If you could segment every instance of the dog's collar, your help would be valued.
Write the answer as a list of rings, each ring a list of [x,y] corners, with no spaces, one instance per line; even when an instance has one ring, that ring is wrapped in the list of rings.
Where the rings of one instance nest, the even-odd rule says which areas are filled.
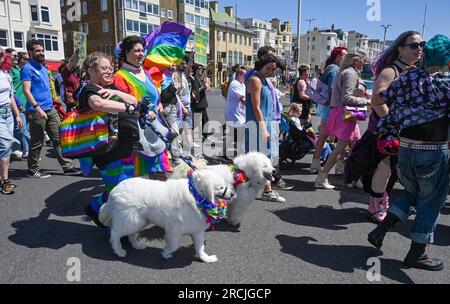
[[[234,184],[235,190],[239,185],[249,182],[249,179],[247,175],[241,170],[239,168],[236,164],[232,164],[231,166],[230,164],[230,170],[231,170],[233,174]]]
[[[221,221],[220,220],[226,216],[227,210],[227,201],[222,198],[217,202],[209,200],[208,198],[202,195],[196,190],[194,181],[191,174],[189,177],[189,189],[195,200],[198,209],[207,219],[207,223],[211,225],[214,230],[214,225]]]

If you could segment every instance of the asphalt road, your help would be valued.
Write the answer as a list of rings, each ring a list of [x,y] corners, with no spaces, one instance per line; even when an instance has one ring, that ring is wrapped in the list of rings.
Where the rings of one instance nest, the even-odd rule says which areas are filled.
[[[331,181],[341,186],[335,191],[315,191],[313,187],[315,176],[308,173],[311,154],[299,162],[292,170],[284,172],[285,181],[296,186],[294,191],[281,193],[288,201],[284,204],[256,201],[244,218],[239,231],[231,230],[226,225],[219,225],[214,232],[208,232],[206,236],[206,250],[208,254],[217,254],[219,261],[215,264],[204,264],[194,257],[194,250],[189,236],[184,238],[181,247],[170,261],[165,260],[159,255],[164,245],[162,228],[153,227],[142,234],[148,239],[149,247],[143,251],[135,251],[124,241],[129,256],[124,259],[118,259],[111,250],[107,233],[99,229],[84,217],[83,209],[88,203],[91,196],[102,191],[101,181],[95,170],[89,178],[64,176],[50,148],[46,147],[42,154],[42,169],[52,174],[52,178],[44,180],[27,179],[26,162],[14,162],[11,167],[11,177],[20,186],[14,196],[0,196],[0,247],[2,251],[0,263],[0,283],[70,283],[66,276],[73,265],[71,258],[80,259],[80,283],[187,283],[191,284],[222,283],[298,284],[303,283],[372,283],[367,278],[368,259],[377,257],[381,267],[381,283],[450,283],[450,204],[445,206],[437,228],[436,243],[431,248],[431,253],[437,257],[443,258],[447,266],[443,271],[434,273],[404,268],[402,261],[409,248],[408,235],[411,221],[400,225],[386,239],[382,252],[373,249],[366,240],[367,233],[375,227],[365,214],[368,197],[360,190],[349,190],[343,187],[339,178],[331,176]],[[209,94],[210,118],[222,120],[224,101],[217,90]],[[394,197],[400,193],[402,187],[398,186],[394,193]]]

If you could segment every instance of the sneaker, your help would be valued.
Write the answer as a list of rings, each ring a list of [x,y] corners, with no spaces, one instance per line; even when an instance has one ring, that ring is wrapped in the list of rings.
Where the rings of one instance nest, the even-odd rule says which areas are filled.
[[[276,192],[274,191],[270,192],[264,192],[261,199],[264,201],[269,202],[275,202],[284,203],[287,201]]]
[[[425,270],[432,271],[441,271],[444,267],[442,260],[436,258],[432,258],[427,251],[427,247],[425,247],[424,253],[420,253],[412,247],[406,257],[404,263],[407,267]]]
[[[357,182],[353,181],[352,183],[348,184],[346,184],[346,187],[352,189],[363,189],[364,187],[361,181],[359,179]]]
[[[28,150],[27,152],[23,152],[22,157],[23,160],[27,160],[29,155],[29,154]]]
[[[12,152],[10,156],[12,162],[13,161],[22,161],[23,154],[22,151],[17,150],[17,151]]]
[[[82,171],[80,169],[72,168],[71,169],[64,171],[64,175],[69,176],[78,176],[82,174]]]
[[[51,175],[40,171],[39,170],[35,172],[33,172],[29,170],[29,177],[32,178],[42,179],[46,179],[51,177]]]
[[[318,159],[313,159],[310,169],[310,173],[315,174],[317,174],[322,171],[322,166],[321,168],[320,160]]]
[[[315,189],[317,189],[332,190],[336,188],[336,187],[330,184],[329,185],[328,179],[326,174],[320,173],[319,173],[318,177],[317,177],[314,185]]]
[[[281,179],[276,183],[272,184],[272,188],[283,191],[290,191],[294,189],[296,187],[291,185],[286,184],[286,182],[282,179]]]

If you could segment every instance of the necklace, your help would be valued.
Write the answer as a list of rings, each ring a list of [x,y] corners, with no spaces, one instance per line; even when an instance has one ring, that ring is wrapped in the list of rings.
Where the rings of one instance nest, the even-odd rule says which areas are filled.
[[[405,68],[412,66],[408,64],[403,61],[399,58],[395,59],[400,62],[400,63],[404,65]]]

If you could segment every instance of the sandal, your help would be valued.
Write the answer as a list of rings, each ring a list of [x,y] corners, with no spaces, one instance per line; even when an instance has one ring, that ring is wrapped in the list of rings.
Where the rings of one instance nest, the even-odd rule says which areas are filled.
[[[4,184],[8,184],[9,185],[13,188],[16,189],[17,187],[17,185],[13,183],[12,184],[10,180],[6,180],[5,179]]]
[[[15,190],[12,184],[7,181],[6,181],[1,184],[0,191],[1,193],[6,195],[10,195],[15,193]]]

